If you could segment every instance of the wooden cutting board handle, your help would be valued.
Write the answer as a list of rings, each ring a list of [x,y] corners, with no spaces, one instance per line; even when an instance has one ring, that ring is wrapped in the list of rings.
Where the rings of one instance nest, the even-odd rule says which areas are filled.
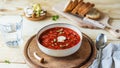
[[[109,21],[110,17],[106,14],[101,12],[102,16],[103,19],[101,19],[98,21],[106,27],[102,28],[103,29],[109,32],[117,38],[120,39],[120,29],[116,28],[115,28],[109,24]]]
[[[105,30],[109,32],[117,38],[120,39],[120,29],[117,29],[109,27],[105,27]]]

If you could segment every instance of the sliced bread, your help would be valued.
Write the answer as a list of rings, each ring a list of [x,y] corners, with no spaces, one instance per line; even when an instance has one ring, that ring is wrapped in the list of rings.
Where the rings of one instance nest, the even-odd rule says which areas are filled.
[[[64,12],[71,12],[78,4],[78,0],[72,0],[68,1],[68,2],[65,7],[64,10]]]
[[[92,8],[86,15],[87,18],[94,19],[95,20],[100,19],[101,15],[101,14],[96,8]]]

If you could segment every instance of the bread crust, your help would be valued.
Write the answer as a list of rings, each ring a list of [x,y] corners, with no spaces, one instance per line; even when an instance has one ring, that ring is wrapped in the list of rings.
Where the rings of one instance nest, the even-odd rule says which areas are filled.
[[[90,4],[90,3],[85,7],[87,8],[84,8],[81,12],[82,16],[85,16],[87,13],[88,12],[94,7],[94,4]]]
[[[80,0],[77,6],[73,9],[71,13],[74,14],[76,14],[78,11],[79,7],[80,7],[84,4],[83,0]]]
[[[78,13],[80,16],[84,16],[81,12],[82,10],[86,8],[89,4],[90,3],[84,3],[80,8],[79,6]]]
[[[72,1],[70,0],[65,7],[64,12],[69,12],[69,11],[71,8]]]
[[[70,12],[77,6],[78,2],[78,0],[73,0],[75,1],[71,0],[70,1],[68,4],[65,8],[64,12]]]

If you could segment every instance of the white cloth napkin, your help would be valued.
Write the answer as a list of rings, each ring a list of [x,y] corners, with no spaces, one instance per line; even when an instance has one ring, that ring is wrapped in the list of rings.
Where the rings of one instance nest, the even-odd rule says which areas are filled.
[[[112,43],[108,44],[103,50],[102,53],[103,55],[102,54],[101,67],[104,68],[120,68],[120,44],[110,44]],[[88,68],[98,68],[98,59],[96,58],[93,62],[91,66]]]

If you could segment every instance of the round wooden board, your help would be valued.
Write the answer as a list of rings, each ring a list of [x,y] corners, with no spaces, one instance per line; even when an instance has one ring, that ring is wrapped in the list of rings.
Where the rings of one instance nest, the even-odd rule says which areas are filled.
[[[24,53],[25,59],[28,65],[32,68],[86,68],[92,63],[96,56],[96,48],[93,42],[87,35],[83,34],[83,37],[82,44],[79,50],[75,53],[69,56],[63,57],[55,57],[49,56],[40,51],[40,50],[37,45],[36,41],[36,37],[35,35],[30,38],[26,44],[24,49]],[[45,63],[40,63],[39,60],[36,59],[33,54],[35,51],[39,56],[44,58],[45,59]]]

